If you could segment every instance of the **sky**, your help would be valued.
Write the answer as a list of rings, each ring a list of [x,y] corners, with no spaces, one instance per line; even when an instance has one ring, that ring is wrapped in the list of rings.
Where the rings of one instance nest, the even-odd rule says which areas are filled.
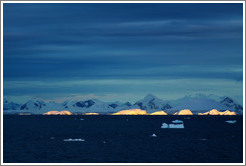
[[[229,96],[242,104],[243,98],[243,4],[235,3],[160,3],[156,4],[148,3],[97,3],[93,4],[78,3],[74,4],[56,3],[4,3],[3,8],[3,87],[4,97],[20,102],[34,98],[59,101],[63,100],[96,98],[105,101],[136,101],[151,93],[164,100],[171,100],[199,93],[207,95]]]

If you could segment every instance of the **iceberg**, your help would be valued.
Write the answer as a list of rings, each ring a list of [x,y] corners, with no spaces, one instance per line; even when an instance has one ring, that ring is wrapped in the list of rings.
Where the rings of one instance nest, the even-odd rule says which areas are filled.
[[[81,142],[86,140],[80,138],[78,139],[76,139],[68,138],[70,139],[65,139],[62,141],[80,141]]]
[[[183,122],[182,124],[169,124],[169,128],[184,128]]]
[[[176,120],[172,121],[172,123],[183,123],[183,121],[181,120]]]
[[[228,123],[233,124],[237,122],[236,120],[229,120],[224,122]]]
[[[165,123],[163,123],[161,127],[162,128],[169,128],[169,125]]]
[[[157,137],[157,135],[156,134],[152,134],[151,137]]]
[[[163,123],[161,127],[162,128],[184,128],[184,126],[183,121],[179,120],[174,120],[174,122],[173,120],[171,124],[169,124]]]

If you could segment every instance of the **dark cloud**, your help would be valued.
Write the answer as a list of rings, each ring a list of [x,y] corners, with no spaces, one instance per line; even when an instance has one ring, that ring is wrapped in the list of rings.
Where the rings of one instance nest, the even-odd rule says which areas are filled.
[[[191,4],[106,4],[26,4],[4,3],[3,9],[4,15],[3,39],[4,81],[21,81],[26,80],[30,81],[51,80],[55,82],[59,80],[65,81],[91,79],[95,80],[106,79],[192,79],[229,79],[237,81],[241,81],[243,77],[242,73],[243,49],[243,5],[238,3],[212,4],[207,3]],[[117,85],[111,86],[106,85],[98,87],[88,86],[87,91],[100,92],[105,91],[115,92],[126,91],[127,87]],[[40,86],[33,91],[37,93],[58,93],[58,88],[53,92],[51,87],[45,90]],[[5,93],[17,94],[26,93],[26,87],[14,89],[8,89]],[[77,91],[72,86],[69,90],[63,88],[63,92],[71,93]],[[188,65],[188,69],[181,68]],[[145,85],[139,89],[146,89]]]

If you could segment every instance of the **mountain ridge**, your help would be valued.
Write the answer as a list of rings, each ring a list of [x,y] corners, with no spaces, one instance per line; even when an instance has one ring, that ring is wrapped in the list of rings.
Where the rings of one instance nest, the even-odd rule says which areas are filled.
[[[132,109],[140,109],[145,110],[149,113],[152,113],[156,111],[161,111],[163,110],[170,114],[171,113],[184,109],[189,109],[195,112],[205,112],[211,109],[226,110],[234,111],[239,114],[243,114],[243,107],[239,104],[235,102],[232,98],[228,97],[222,97],[220,101],[217,101],[208,97],[201,95],[196,97],[186,96],[183,98],[171,101],[161,99],[151,94],[148,94],[142,99],[134,103],[128,102],[118,102],[120,101],[112,102],[104,102],[97,99],[80,100],[76,100],[66,101],[60,103],[52,101],[46,102],[42,100],[34,99],[36,100],[30,100],[23,104],[19,104],[12,101],[9,101],[5,99],[3,101],[3,108],[4,112],[31,112],[36,114],[40,114],[44,113],[48,111],[55,110],[61,111],[62,110],[68,110],[72,112],[84,113],[89,112],[116,112],[121,110]]]

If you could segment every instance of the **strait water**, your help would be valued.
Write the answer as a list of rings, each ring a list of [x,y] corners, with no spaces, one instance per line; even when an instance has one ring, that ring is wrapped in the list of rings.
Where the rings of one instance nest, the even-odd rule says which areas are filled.
[[[10,115],[3,115],[3,162],[6,163],[239,163],[243,162],[243,116],[106,116],[52,116],[32,115],[28,116]],[[171,121],[176,119],[184,121],[185,129],[161,129],[162,123],[171,123]],[[225,120],[236,120],[237,122],[233,124],[226,123]],[[64,141],[64,139],[71,139],[81,139],[82,141]],[[158,137],[150,137],[153,133]]]

